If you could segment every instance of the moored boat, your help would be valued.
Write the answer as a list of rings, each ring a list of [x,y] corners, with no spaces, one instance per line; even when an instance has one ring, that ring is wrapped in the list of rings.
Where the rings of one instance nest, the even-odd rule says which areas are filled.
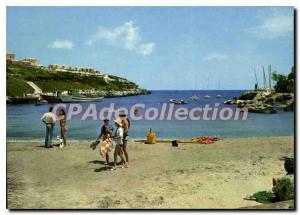
[[[49,104],[48,103],[46,100],[39,100],[41,99],[37,100],[38,101],[34,104],[38,106],[39,105]]]
[[[60,98],[63,103],[72,102],[96,102],[100,101],[105,97],[91,97],[79,96],[65,95],[61,95],[59,96]]]
[[[187,101],[186,101],[182,99],[170,99],[169,103],[170,101],[170,103],[179,104],[187,104]]]
[[[233,99],[229,99],[224,101],[224,104],[232,105],[233,104],[237,104],[237,99],[235,96]]]
[[[45,100],[49,103],[60,103],[61,101],[61,99],[56,95],[41,94],[39,95],[41,96],[43,100]]]
[[[79,95],[77,96],[69,95],[65,95],[57,93],[56,93],[52,95],[45,94],[41,94],[40,96],[49,103],[63,103],[88,102],[97,102],[101,101],[104,97],[95,97],[83,96]]]
[[[199,97],[197,95],[193,95],[192,97],[191,95],[191,100],[198,100]]]

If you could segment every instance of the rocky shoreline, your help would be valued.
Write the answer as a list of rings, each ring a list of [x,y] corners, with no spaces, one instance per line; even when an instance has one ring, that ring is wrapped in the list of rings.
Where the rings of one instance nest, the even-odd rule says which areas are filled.
[[[106,97],[104,98],[121,97],[131,96],[144,95],[151,94],[151,92],[145,89],[141,89],[140,88],[136,89],[123,91],[98,91],[98,95],[101,96]]]
[[[136,89],[121,91],[99,91],[97,95],[105,98],[121,97],[134,96],[151,94],[151,92],[145,89],[141,89],[140,88]],[[6,103],[9,104],[24,104],[37,103],[39,99],[39,95],[32,95],[34,96],[20,97],[11,97],[7,96],[6,99]]]
[[[260,113],[276,113],[278,108],[279,109],[283,109],[285,111],[294,111],[294,94],[292,93],[277,93],[273,92],[267,93],[264,91],[250,91],[244,93],[240,96],[238,98],[236,103],[238,108],[247,108],[249,112]]]

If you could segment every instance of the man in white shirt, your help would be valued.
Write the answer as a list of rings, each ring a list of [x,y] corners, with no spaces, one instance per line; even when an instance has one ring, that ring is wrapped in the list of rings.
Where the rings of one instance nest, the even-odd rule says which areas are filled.
[[[56,118],[54,114],[52,113],[53,107],[50,107],[49,110],[49,112],[45,113],[41,118],[41,119],[46,126],[46,130],[45,145],[46,148],[50,148],[54,147],[52,145],[53,127],[54,127],[56,122]]]

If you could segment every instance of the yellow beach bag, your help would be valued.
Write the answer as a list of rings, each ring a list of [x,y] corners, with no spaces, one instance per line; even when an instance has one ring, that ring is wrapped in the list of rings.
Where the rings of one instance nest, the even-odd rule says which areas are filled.
[[[146,143],[149,144],[155,144],[156,142],[156,133],[154,132],[152,132],[151,127],[149,131],[147,134],[147,139]]]

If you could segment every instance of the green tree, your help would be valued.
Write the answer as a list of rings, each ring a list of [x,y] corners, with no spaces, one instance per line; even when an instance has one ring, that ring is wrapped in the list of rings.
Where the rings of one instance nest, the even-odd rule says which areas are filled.
[[[283,93],[287,93],[294,92],[294,80],[295,74],[294,67],[292,67],[291,70],[290,74],[287,75],[287,76],[277,73],[279,72],[274,71],[272,74],[272,78],[276,83],[276,85],[274,87],[275,91],[278,92]]]

